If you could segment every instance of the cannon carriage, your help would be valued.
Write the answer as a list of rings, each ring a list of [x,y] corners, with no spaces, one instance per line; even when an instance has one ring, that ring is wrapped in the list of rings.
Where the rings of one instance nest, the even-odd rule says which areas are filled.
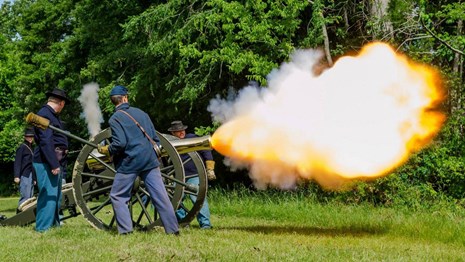
[[[50,128],[57,132],[61,132],[71,138],[76,139],[84,144],[78,155],[73,168],[72,183],[63,185],[62,194],[61,209],[64,213],[63,220],[81,215],[95,228],[105,230],[117,229],[109,195],[116,171],[110,158],[100,154],[96,149],[99,144],[109,143],[111,138],[111,129],[105,129],[88,141],[74,135],[68,132],[47,124],[47,126],[38,125],[36,115],[26,117],[28,122],[43,128]],[[209,136],[181,139],[157,132],[161,143],[160,167],[163,180],[174,210],[182,209],[186,215],[183,219],[179,221],[180,226],[188,225],[194,219],[201,208],[207,193],[208,184],[205,167],[201,158],[195,151],[202,150],[211,150]],[[161,225],[155,206],[151,202],[149,195],[142,180],[137,179],[133,187],[131,201],[128,203],[135,229],[145,231]],[[27,225],[35,222],[36,199],[32,198],[27,201],[19,208],[21,212],[5,220],[0,221],[0,225],[17,226]],[[187,153],[190,157],[185,161],[193,161],[196,168],[199,181],[198,185],[186,183],[187,179],[184,170],[184,164],[179,155]],[[192,195],[196,199],[193,204],[186,195]]]

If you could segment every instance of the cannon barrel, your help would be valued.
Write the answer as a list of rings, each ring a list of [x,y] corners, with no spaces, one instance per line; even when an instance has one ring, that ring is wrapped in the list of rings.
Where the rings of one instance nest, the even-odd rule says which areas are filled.
[[[175,147],[179,154],[182,154],[202,150],[212,150],[210,139],[212,138],[208,135],[205,136],[175,140],[171,140],[170,143]],[[72,134],[68,131],[63,130],[52,125],[50,125],[49,120],[33,113],[29,113],[26,118],[26,122],[35,126],[39,128],[44,129],[49,128],[55,131],[77,140],[81,142],[96,148],[98,147],[98,145]],[[161,156],[167,156],[168,152],[161,147]]]

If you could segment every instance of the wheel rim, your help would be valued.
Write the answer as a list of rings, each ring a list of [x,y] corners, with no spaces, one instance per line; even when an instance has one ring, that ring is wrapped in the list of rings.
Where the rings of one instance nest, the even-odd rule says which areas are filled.
[[[182,163],[184,164],[192,160],[197,170],[197,174],[191,175],[189,176],[185,175],[185,182],[188,183],[189,179],[198,178],[199,184],[194,187],[188,186],[184,188],[184,195],[178,208],[178,213],[181,209],[184,214],[183,218],[179,220],[180,226],[184,226],[189,225],[196,216],[200,211],[203,205],[207,193],[208,183],[205,166],[200,155],[196,152],[192,152],[188,153],[189,157]],[[179,139],[179,138],[169,135],[164,136],[170,141]]]

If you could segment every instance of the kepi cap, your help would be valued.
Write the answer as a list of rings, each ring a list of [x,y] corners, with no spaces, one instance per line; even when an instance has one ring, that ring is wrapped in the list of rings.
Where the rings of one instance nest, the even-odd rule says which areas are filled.
[[[175,121],[171,122],[171,127],[167,130],[171,132],[180,131],[184,130],[188,128],[188,126],[184,125],[183,125],[182,121]]]
[[[110,96],[119,95],[127,95],[128,93],[128,89],[125,87],[120,85],[116,85],[118,86],[113,87],[110,93]]]
[[[29,127],[25,129],[25,131],[24,136],[27,137],[34,137],[34,131],[32,127]]]

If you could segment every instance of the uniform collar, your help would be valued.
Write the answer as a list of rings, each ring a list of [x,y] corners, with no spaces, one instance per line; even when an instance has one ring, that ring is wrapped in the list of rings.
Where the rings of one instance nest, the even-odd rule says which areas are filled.
[[[50,105],[46,104],[43,106],[48,109],[53,115],[57,116],[58,114],[57,113]]]
[[[115,111],[119,110],[128,109],[130,107],[128,103],[123,103],[119,105],[115,108]]]

